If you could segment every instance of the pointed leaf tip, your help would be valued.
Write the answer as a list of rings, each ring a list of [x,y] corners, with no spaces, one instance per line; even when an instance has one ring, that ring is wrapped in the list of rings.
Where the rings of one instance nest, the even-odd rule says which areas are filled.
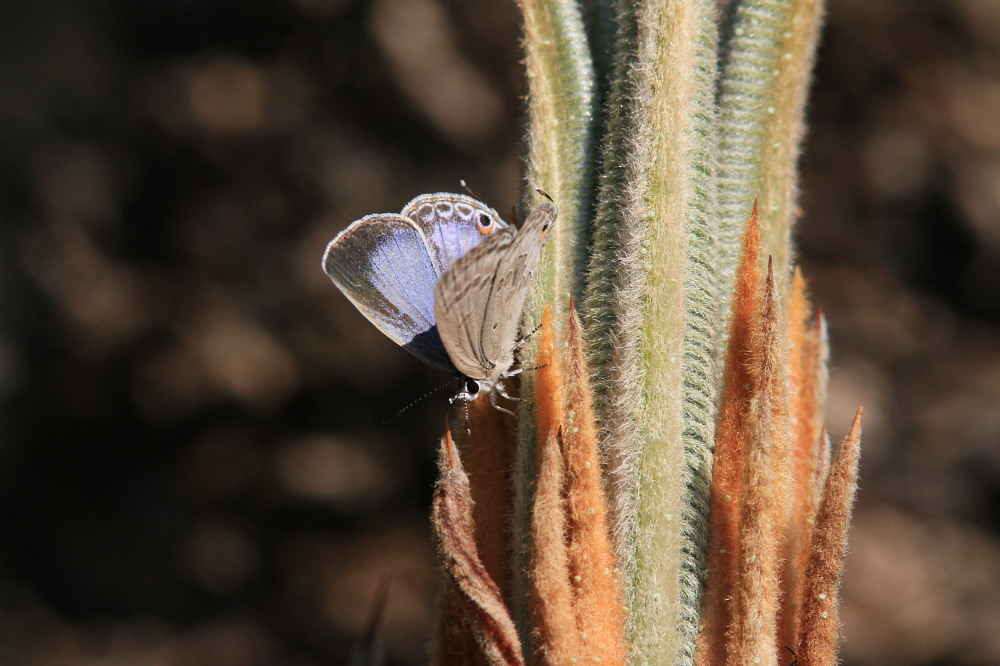
[[[854,499],[856,492],[863,408],[859,408],[851,427],[838,448],[831,463],[823,498],[817,515],[811,547],[811,552],[801,604],[800,630],[798,642],[799,665],[814,666],[836,663],[840,631],[839,608],[839,586],[847,550],[847,537]]]
[[[582,340],[580,323],[575,310],[570,308],[566,328],[567,371],[566,390],[567,429],[565,433],[563,452],[568,477],[565,486],[569,533],[570,572],[576,582],[577,593],[574,598],[577,615],[577,629],[586,637],[583,641],[584,653],[595,662],[615,666],[625,663],[627,652],[622,592],[619,578],[614,572],[616,565],[607,517],[608,513],[607,501],[601,477],[601,462],[593,405],[593,398]]]
[[[726,352],[721,403],[716,435],[710,503],[709,548],[707,558],[708,580],[705,591],[698,651],[698,664],[724,664],[727,659],[727,639],[733,619],[732,605],[739,576],[737,562],[741,547],[740,530],[742,508],[739,499],[743,493],[743,474],[748,426],[747,419],[754,387],[760,386],[760,313],[762,308],[760,259],[761,237],[756,200],[744,229],[731,305],[730,330]]]

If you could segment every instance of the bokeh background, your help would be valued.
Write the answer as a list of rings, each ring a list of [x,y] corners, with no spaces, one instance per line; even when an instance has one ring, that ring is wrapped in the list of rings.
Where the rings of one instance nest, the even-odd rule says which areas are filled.
[[[459,189],[459,178],[502,212],[518,200],[523,102],[517,14],[513,2],[442,0],[36,0],[0,8],[0,663],[19,665],[313,665],[342,663],[368,621],[381,580],[389,585],[382,630],[391,664],[421,664],[437,585],[426,513],[433,481],[433,450],[445,415],[445,394],[430,397],[387,426],[380,422],[445,379],[381,337],[328,282],[318,265],[325,243],[351,221],[369,212],[397,210],[416,193]],[[831,0],[812,101],[797,235],[802,266],[829,320],[833,347],[828,425],[839,438],[858,404],[866,406],[862,481],[845,584],[846,664],[1000,664],[1000,3],[977,0]]]

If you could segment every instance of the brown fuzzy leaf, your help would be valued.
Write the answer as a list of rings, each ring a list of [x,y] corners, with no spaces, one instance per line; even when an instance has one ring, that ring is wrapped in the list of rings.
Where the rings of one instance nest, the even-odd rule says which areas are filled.
[[[802,526],[809,514],[816,455],[822,423],[817,417],[817,405],[822,391],[816,384],[824,378],[818,367],[822,362],[816,328],[811,325],[811,313],[805,282],[800,270],[795,270],[789,299],[788,320],[789,412],[793,422],[793,473],[795,489],[795,523]]]
[[[788,309],[789,413],[791,417],[793,497],[794,504],[784,558],[784,572],[782,582],[782,610],[779,622],[779,640],[781,645],[794,646],[798,636],[799,600],[809,554],[809,543],[812,536],[812,526],[822,489],[822,481],[817,482],[817,468],[821,460],[823,395],[826,382],[826,357],[820,314],[816,318],[813,326],[805,280],[797,268],[793,277]]]
[[[825,666],[837,663],[837,653],[840,631],[838,590],[847,551],[847,537],[854,498],[856,493],[863,408],[859,408],[851,428],[840,445],[832,462],[823,497],[816,519],[801,604],[800,630],[797,650],[799,666]]]
[[[531,532],[532,536],[531,573],[533,614],[536,649],[542,663],[547,665],[568,664],[582,656],[581,642],[573,605],[573,591],[570,585],[569,558],[566,543],[566,520],[563,494],[564,474],[559,438],[555,431],[550,431],[548,438],[539,438],[538,461],[538,476],[533,504]]]
[[[430,648],[430,663],[434,666],[445,666],[456,663],[478,666],[488,664],[466,619],[464,611],[465,599],[451,577],[445,576],[437,611],[436,625]]]
[[[810,518],[814,519],[820,503],[831,460],[831,444],[823,422],[826,405],[829,370],[829,345],[826,321],[821,307],[819,307],[814,319],[812,336],[815,344],[812,366],[815,376],[813,381],[816,392],[815,396],[813,420],[818,424],[820,434],[814,450],[813,465],[813,498]]]
[[[563,406],[563,370],[558,357],[554,351],[555,341],[551,310],[547,305],[544,309],[539,332],[537,363],[539,367],[535,376],[536,426],[536,438],[540,447],[560,422]]]
[[[615,572],[615,558],[608,527],[606,497],[601,480],[601,467],[589,376],[582,343],[580,322],[571,299],[567,324],[566,423],[563,452],[567,475],[566,490],[569,533],[569,555],[571,583],[575,591],[575,605],[586,661],[604,664],[624,664],[627,653],[625,637],[625,615],[619,579]]]
[[[490,576],[478,553],[469,480],[464,470],[450,431],[447,427],[439,455],[440,478],[435,489],[432,508],[432,523],[438,539],[438,551],[450,589],[446,599],[433,656],[440,664],[455,663],[448,641],[453,637],[460,639],[463,633],[460,625],[464,622],[474,637],[487,664],[492,666],[523,664],[521,645],[512,619],[497,585]]]
[[[747,418],[742,491],[740,497],[740,530],[741,544],[738,557],[738,575],[734,593],[731,639],[728,646],[727,663],[734,665],[753,664],[776,664],[778,599],[780,595],[779,564],[783,540],[783,526],[787,516],[788,485],[783,476],[788,464],[787,421],[787,397],[784,380],[784,341],[772,266],[770,262],[754,343],[757,372],[751,383],[755,388]]]
[[[816,464],[814,470],[814,484],[815,492],[813,502],[817,512],[822,499],[823,492],[829,472],[831,463],[831,453],[832,447],[828,432],[825,425],[824,425],[821,431],[820,440],[817,449]],[[813,525],[815,522],[815,511],[813,514]]]
[[[725,362],[724,381],[719,420],[716,435],[710,505],[709,550],[707,560],[708,577],[703,606],[703,624],[696,661],[703,666],[723,664],[726,658],[726,637],[731,621],[731,601],[736,579],[735,559],[738,554],[740,517],[737,502],[741,494],[744,447],[745,420],[749,408],[752,371],[750,363],[753,323],[758,312],[760,273],[759,264],[760,234],[756,201],[745,231],[733,297],[728,347]]]

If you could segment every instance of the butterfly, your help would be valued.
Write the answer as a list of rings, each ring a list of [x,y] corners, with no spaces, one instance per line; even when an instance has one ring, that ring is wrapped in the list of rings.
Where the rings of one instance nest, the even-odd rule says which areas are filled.
[[[408,203],[399,214],[372,214],[355,221],[328,244],[322,263],[324,271],[364,316],[391,339],[433,367],[464,378],[464,389],[451,400],[471,401],[486,392],[493,407],[508,412],[496,404],[496,394],[509,398],[501,381],[522,371],[513,367],[520,343],[518,334],[523,310],[550,228],[557,218],[557,208],[551,201],[540,204],[529,215],[521,229],[506,224],[494,210],[474,198],[460,194],[436,193],[420,195]]]

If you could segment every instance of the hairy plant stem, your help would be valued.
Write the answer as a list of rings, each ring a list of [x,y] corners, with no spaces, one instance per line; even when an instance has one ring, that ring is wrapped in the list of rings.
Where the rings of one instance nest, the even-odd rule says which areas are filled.
[[[598,106],[596,77],[588,43],[588,37],[580,7],[575,0],[519,0],[524,22],[525,63],[528,88],[528,159],[525,200],[529,207],[539,197],[534,188],[542,188],[560,207],[527,311],[539,321],[543,305],[548,304],[554,313],[557,328],[564,322],[571,296],[582,297],[594,195],[595,126]],[[529,402],[520,411],[519,443],[514,476],[514,514],[512,529],[514,615],[526,644],[531,614],[527,608],[530,584],[525,574],[529,557],[530,512],[536,467],[533,442],[535,427]],[[521,395],[529,401],[534,394],[534,379],[529,371],[521,375]],[[535,359],[538,346],[530,339],[521,352],[521,358]]]
[[[791,257],[790,233],[794,222],[798,180],[797,161],[805,129],[804,112],[822,17],[823,0],[735,0],[728,7],[719,89],[719,186],[718,209],[720,224],[720,258],[723,298],[727,303],[732,290],[741,234],[752,200],[758,200],[763,239],[762,262],[772,256],[780,292],[785,294]]]
[[[611,523],[630,614],[631,664],[692,664],[699,624],[712,452],[729,302],[743,229],[754,200],[760,198],[765,257],[773,255],[779,291],[783,291],[789,261],[799,146],[804,130],[802,116],[821,12],[819,0],[731,0],[721,60],[716,0],[620,0],[612,6],[610,0],[520,0],[524,18],[529,120],[526,202],[535,199],[534,187],[544,188],[561,208],[526,318],[537,322],[542,303],[552,306],[557,327],[563,325],[569,294],[580,297],[604,453]],[[514,610],[525,645],[530,617],[525,571],[530,547],[528,516],[535,476],[533,413],[529,405],[521,409],[521,431],[514,477]],[[522,374],[521,395],[531,401],[535,388],[531,373]],[[521,358],[535,358],[530,341]],[[595,110],[605,94],[603,113]],[[593,146],[600,136],[600,157]]]
[[[603,145],[603,167],[594,246],[587,288],[587,312],[603,385],[602,422],[609,465],[613,527],[631,609],[631,637],[634,663],[662,663],[692,653],[698,625],[714,403],[713,340],[717,326],[714,230],[714,83],[715,77],[714,2],[638,2],[623,7],[608,131]]]

